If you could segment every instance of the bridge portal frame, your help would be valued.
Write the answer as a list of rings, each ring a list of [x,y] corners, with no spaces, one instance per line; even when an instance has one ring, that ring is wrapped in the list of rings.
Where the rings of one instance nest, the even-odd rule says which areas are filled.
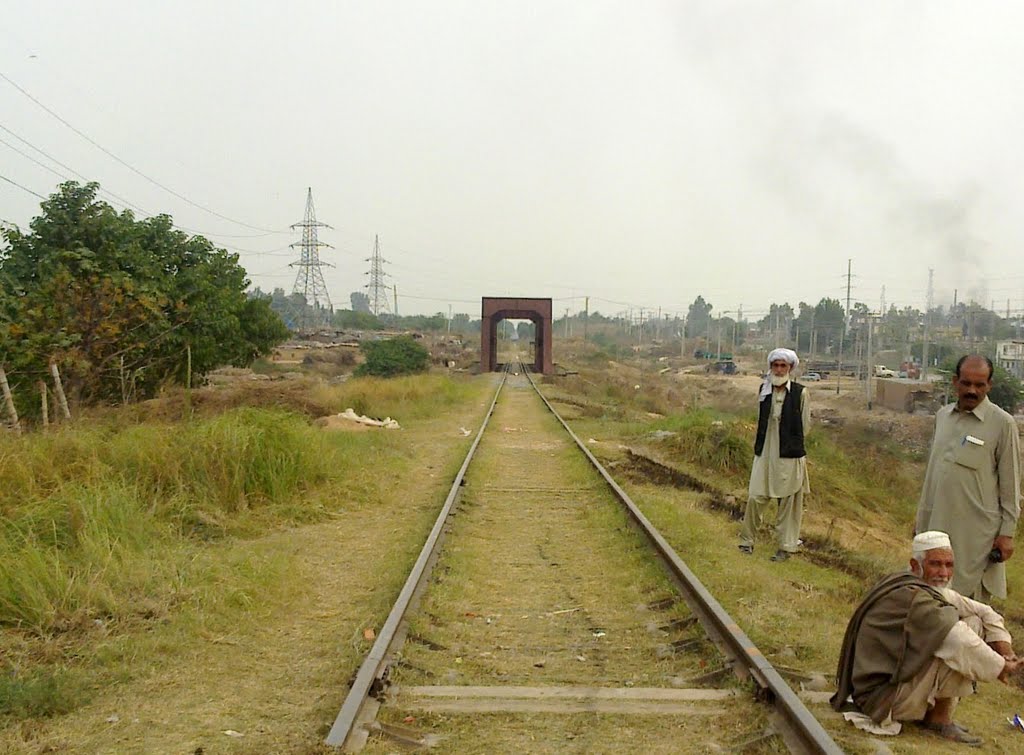
[[[504,319],[529,319],[535,324],[535,356],[533,366],[534,371],[546,374],[553,373],[552,346],[553,327],[552,320],[552,298],[543,298],[482,297],[481,330],[481,372],[492,372],[498,370],[497,355],[497,326]]]

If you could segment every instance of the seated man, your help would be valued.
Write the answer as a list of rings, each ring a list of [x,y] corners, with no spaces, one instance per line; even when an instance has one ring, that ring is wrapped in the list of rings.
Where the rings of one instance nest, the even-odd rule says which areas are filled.
[[[899,734],[900,722],[912,721],[949,740],[976,746],[984,741],[953,722],[952,716],[959,698],[972,692],[974,681],[1004,680],[1024,665],[1015,655],[1002,618],[988,605],[966,598],[947,587],[953,573],[954,556],[947,533],[932,531],[918,534],[913,541],[910,571],[886,576],[873,587],[855,611],[846,629],[837,674],[838,691],[830,701],[836,711],[859,711],[861,715],[847,712],[847,720],[877,733]]]

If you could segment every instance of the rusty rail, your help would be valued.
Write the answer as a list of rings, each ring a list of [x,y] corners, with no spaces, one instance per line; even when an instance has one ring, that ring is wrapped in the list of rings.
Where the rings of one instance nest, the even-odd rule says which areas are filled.
[[[758,688],[758,697],[770,703],[776,711],[775,726],[792,753],[826,753],[830,755],[842,755],[843,751],[834,741],[772,665],[689,568],[623,489],[615,481],[549,402],[524,366],[523,370],[532,386],[546,406],[609,486],[616,498],[623,504],[631,518],[658,553],[663,565],[704,630],[720,649],[733,671],[741,680],[752,679]]]
[[[401,591],[371,649],[360,668],[338,715],[325,740],[327,746],[342,747],[349,746],[362,712],[371,695],[386,679],[389,657],[396,640],[400,640],[400,630],[404,618],[426,585],[444,539],[445,528],[459,494],[465,474],[487,427],[507,378],[507,365],[497,390],[475,438],[453,482],[447,497],[431,531]]]
[[[598,472],[658,554],[668,574],[704,630],[726,658],[726,662],[740,679],[751,679],[756,685],[759,697],[774,706],[773,724],[791,752],[841,755],[842,751],[775,669],[682,560],[674,550],[562,418],[540,390],[527,369],[521,366],[533,389]],[[366,733],[359,730],[373,718],[373,708],[368,712],[368,705],[385,684],[393,652],[404,641],[404,618],[413,609],[426,586],[441,549],[447,524],[458,498],[465,475],[485,431],[506,381],[509,364],[505,371],[478,432],[455,478],[439,515],[386,621],[359,670],[325,742],[329,746],[354,749],[356,739]]]

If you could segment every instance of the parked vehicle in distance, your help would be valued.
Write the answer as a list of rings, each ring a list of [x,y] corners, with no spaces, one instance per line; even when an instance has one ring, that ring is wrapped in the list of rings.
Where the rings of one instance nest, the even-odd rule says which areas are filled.
[[[820,374],[816,372],[809,372],[804,374],[801,379],[806,382],[814,382],[821,381],[822,378]]]
[[[732,360],[722,360],[708,366],[707,370],[711,373],[732,375],[737,373],[737,366]]]
[[[894,378],[898,377],[898,373],[895,371],[883,365],[875,365],[874,370],[874,376],[883,378],[888,377]]]

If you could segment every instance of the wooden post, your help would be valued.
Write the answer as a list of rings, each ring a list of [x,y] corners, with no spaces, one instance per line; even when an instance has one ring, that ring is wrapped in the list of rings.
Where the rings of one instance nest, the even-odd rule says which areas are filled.
[[[42,423],[44,428],[48,427],[49,423],[48,410],[48,394],[45,382],[46,381],[40,380],[36,383],[40,392],[41,406],[41,413]]]
[[[70,419],[71,415],[62,383],[58,367],[55,362],[50,362],[50,370],[54,380],[55,389],[62,412],[66,419]]]
[[[14,404],[6,374],[4,369],[0,366],[0,389],[2,389],[3,396],[6,407],[11,420],[12,428],[16,433],[20,434],[21,430],[20,424],[16,409]]]
[[[191,419],[191,394],[192,372],[192,363],[191,346],[188,342],[186,345],[186,371],[185,390],[184,403],[185,415],[184,419]]]

